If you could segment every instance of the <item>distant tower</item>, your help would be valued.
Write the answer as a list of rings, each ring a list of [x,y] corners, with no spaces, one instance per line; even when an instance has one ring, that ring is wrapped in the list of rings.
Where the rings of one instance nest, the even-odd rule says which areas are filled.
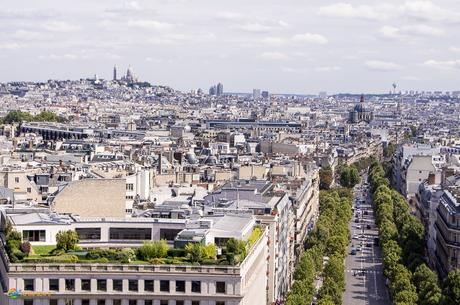
[[[113,72],[113,80],[117,80],[117,67],[118,66],[114,65]]]
[[[217,88],[216,95],[219,96],[223,94],[223,85],[222,83],[218,83],[217,86]]]
[[[396,93],[397,84],[395,83],[392,84],[393,90],[393,94],[397,94]]]

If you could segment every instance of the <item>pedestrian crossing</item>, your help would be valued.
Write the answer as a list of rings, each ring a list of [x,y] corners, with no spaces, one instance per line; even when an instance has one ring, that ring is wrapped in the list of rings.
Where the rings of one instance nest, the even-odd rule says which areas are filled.
[[[382,271],[376,270],[366,270],[354,269],[352,270],[345,270],[345,272],[349,273],[364,274],[362,273],[367,274],[382,274]]]

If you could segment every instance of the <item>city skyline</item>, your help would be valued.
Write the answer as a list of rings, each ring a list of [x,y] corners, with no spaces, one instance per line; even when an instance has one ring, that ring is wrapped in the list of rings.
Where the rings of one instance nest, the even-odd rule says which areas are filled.
[[[453,91],[459,89],[456,80],[460,75],[460,48],[457,27],[460,22],[459,4],[452,1],[390,1],[370,5],[355,1],[314,1],[306,5],[297,1],[255,1],[248,3],[195,1],[191,10],[188,1],[157,1],[101,1],[97,3],[86,1],[72,2],[72,6],[57,1],[42,1],[39,5],[22,1],[5,4],[1,10],[0,61],[2,68],[1,82],[28,80],[33,81],[44,81],[48,79],[80,79],[96,74],[105,79],[112,79],[112,68],[115,62],[121,71],[131,64],[139,79],[184,91],[200,88],[205,90],[218,81],[224,84],[227,92],[252,92],[252,88],[264,88],[276,93],[316,94],[321,90],[332,94],[342,92],[365,92],[388,93],[396,81],[400,90]]]

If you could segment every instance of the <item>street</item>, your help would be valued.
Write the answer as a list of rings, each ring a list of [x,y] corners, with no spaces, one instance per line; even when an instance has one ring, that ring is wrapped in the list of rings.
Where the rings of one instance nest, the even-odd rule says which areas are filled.
[[[355,187],[355,193],[353,201],[353,217],[350,223],[350,230],[352,238],[348,248],[348,253],[345,264],[346,290],[343,299],[343,304],[348,305],[391,305],[385,283],[382,267],[380,252],[380,247],[373,243],[378,243],[378,231],[375,224],[375,220],[371,205],[371,200],[369,188],[364,184],[367,180],[367,175],[362,175],[362,182]]]

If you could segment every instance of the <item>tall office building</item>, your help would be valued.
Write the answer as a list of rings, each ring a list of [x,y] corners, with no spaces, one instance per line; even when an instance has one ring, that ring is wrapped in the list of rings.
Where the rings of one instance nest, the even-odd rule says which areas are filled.
[[[262,98],[267,99],[269,98],[269,92],[267,91],[262,91],[261,96],[262,94]]]
[[[117,67],[118,66],[114,65],[113,72],[113,80],[117,80]]]
[[[256,99],[260,99],[261,95],[261,90],[259,89],[253,89],[253,99],[256,100]]]
[[[218,83],[217,85],[217,89],[216,94],[217,96],[221,96],[223,93],[223,85],[222,83]]]

